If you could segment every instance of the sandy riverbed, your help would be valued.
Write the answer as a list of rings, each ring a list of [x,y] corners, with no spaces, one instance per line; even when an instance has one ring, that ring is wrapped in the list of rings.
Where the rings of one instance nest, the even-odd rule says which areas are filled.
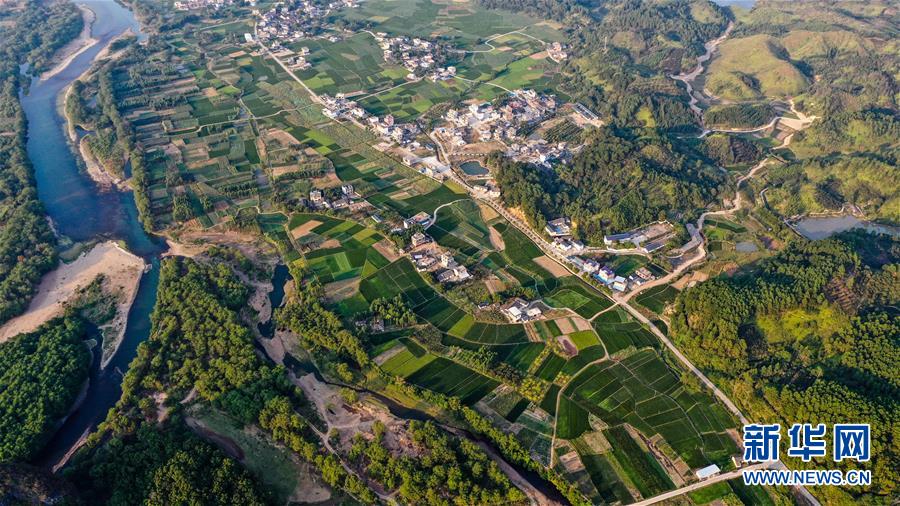
[[[105,337],[109,342],[105,343],[102,363],[104,367],[124,336],[127,316],[136,295],[145,264],[141,258],[120,248],[115,242],[109,241],[95,245],[89,252],[83,254],[71,263],[63,264],[43,277],[36,294],[25,313],[0,326],[0,343],[18,334],[32,331],[47,321],[64,313],[66,303],[76,296],[78,290],[90,284],[98,275],[103,274],[106,278],[104,288],[107,293],[114,293],[118,296],[117,313],[113,320],[103,327]]]
[[[53,58],[54,66],[49,70],[43,73],[39,79],[46,80],[54,76],[63,70],[79,55],[100,41],[91,36],[91,28],[95,18],[94,12],[84,5],[77,5],[81,11],[84,23],[83,28],[78,37],[71,41],[60,49]]]

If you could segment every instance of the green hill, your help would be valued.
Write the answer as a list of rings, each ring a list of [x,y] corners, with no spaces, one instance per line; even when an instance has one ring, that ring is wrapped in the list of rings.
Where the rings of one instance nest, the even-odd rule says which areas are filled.
[[[713,94],[727,100],[750,100],[764,98],[782,98],[794,96],[803,92],[809,84],[803,73],[789,60],[787,52],[778,39],[768,35],[761,34],[743,38],[728,40],[720,45],[718,54],[710,66],[705,87]]]

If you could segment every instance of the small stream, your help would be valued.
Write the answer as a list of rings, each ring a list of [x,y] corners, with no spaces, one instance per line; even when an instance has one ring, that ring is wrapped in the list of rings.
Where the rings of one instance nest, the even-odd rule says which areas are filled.
[[[533,487],[552,500],[562,504],[568,504],[565,499],[554,486],[545,480],[537,473],[522,467],[503,458],[490,440],[464,429],[448,426],[433,416],[421,410],[405,406],[390,398],[378,392],[360,386],[331,382],[324,377],[313,362],[306,360],[301,360],[286,352],[282,361],[283,365],[296,376],[304,376],[308,374],[313,374],[317,381],[338,388],[348,388],[372,396],[384,404],[392,415],[401,419],[423,421],[429,421],[460,437],[464,437],[481,445],[485,449],[514,469]],[[256,347],[271,361],[276,362],[268,354],[262,345],[255,342]]]

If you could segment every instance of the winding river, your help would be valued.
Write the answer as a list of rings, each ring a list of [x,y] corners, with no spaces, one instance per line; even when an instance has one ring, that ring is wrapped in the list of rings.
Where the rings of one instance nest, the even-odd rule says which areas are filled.
[[[141,38],[140,27],[132,12],[112,0],[78,0],[96,14],[91,28],[92,36],[98,42],[77,56],[60,72],[46,80],[34,78],[28,91],[20,97],[28,123],[27,151],[33,165],[40,199],[59,234],[74,241],[87,241],[97,239],[124,240],[129,250],[147,260],[153,267],[142,279],[138,293],[129,314],[126,333],[121,345],[107,368],[100,370],[97,353],[91,370],[89,387],[82,403],[65,421],[35,461],[41,465],[52,468],[87,434],[93,430],[120,397],[120,386],[124,372],[136,354],[138,344],[149,336],[150,328],[149,316],[155,304],[159,272],[159,256],[166,248],[164,242],[145,233],[139,221],[136,207],[131,192],[98,192],[97,187],[79,168],[67,138],[65,120],[60,114],[59,105],[66,88],[87,70],[101,50],[114,38],[129,28]]]

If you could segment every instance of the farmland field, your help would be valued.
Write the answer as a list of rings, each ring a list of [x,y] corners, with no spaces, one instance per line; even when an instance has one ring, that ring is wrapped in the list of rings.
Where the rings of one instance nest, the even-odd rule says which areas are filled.
[[[671,480],[660,465],[651,454],[641,448],[638,444],[622,426],[605,430],[604,434],[610,442],[614,456],[632,482],[644,497],[650,497],[675,488]]]
[[[735,450],[735,445],[725,433],[726,428],[733,426],[733,422],[718,405],[704,395],[687,391],[679,381],[678,376],[667,367],[654,350],[647,349],[635,353],[617,362],[607,361],[590,366],[570,382],[564,393],[567,398],[611,425],[627,423],[639,430],[648,437],[659,434],[692,468],[723,460]],[[581,433],[569,431],[570,437],[577,437]]]
[[[608,320],[622,316],[629,320],[617,322],[608,322],[599,318],[593,322],[593,326],[609,353],[613,354],[624,350],[630,346],[637,348],[642,348],[647,346],[658,347],[659,343],[655,336],[639,322],[632,320],[627,314],[611,311],[600,316],[608,316]]]
[[[481,216],[480,209],[474,201],[466,200],[449,205],[441,209],[438,213],[437,221],[428,229],[429,234],[440,244],[444,244],[444,239],[447,235],[451,235],[460,240],[480,250],[492,250],[493,246],[490,242],[488,229]],[[453,248],[452,244],[446,245]]]
[[[411,374],[406,377],[408,381],[421,387],[426,388],[451,396],[459,397],[464,404],[470,405],[475,403],[496,387],[499,383],[454,362],[440,357],[429,362]]]
[[[599,312],[613,305],[610,299],[593,291],[593,290],[583,285],[581,281],[567,282],[562,287],[553,292],[546,298],[546,302],[554,307],[568,307],[584,318],[590,318]]]
[[[660,315],[665,309],[667,305],[673,303],[679,292],[679,291],[670,285],[661,285],[650,289],[638,295],[635,299],[637,303]]]

